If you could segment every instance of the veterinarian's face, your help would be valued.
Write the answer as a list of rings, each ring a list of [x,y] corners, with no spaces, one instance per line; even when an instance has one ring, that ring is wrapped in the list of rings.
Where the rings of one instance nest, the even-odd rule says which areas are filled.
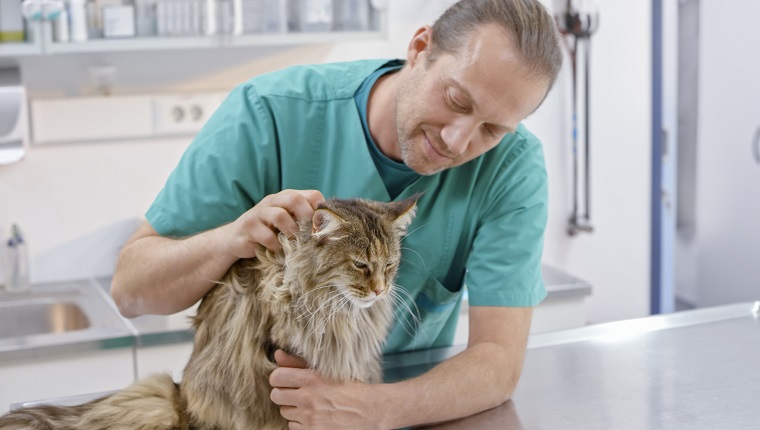
[[[410,45],[408,59],[409,73],[400,84],[396,102],[396,122],[398,141],[402,159],[411,168],[422,175],[429,175],[470,161],[496,146],[507,133],[514,132],[519,123],[540,105],[548,89],[548,82],[543,78],[533,76],[523,68],[510,47],[510,42],[499,27],[485,26],[472,34],[459,53],[440,53],[434,61],[429,61],[430,27],[420,29]]]

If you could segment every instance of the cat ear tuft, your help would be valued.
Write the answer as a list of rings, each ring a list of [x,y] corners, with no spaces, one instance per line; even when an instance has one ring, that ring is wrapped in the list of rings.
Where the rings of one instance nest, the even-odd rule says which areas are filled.
[[[319,239],[325,238],[334,240],[339,239],[335,234],[343,224],[345,221],[336,214],[330,210],[325,208],[320,208],[315,211],[312,220],[312,235]]]
[[[390,203],[392,215],[394,216],[394,226],[401,234],[405,234],[409,225],[410,225],[415,216],[417,207],[416,204],[423,193],[416,193],[410,197],[397,202]]]

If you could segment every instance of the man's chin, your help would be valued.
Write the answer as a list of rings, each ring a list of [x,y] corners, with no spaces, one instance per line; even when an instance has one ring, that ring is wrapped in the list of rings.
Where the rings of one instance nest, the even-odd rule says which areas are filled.
[[[416,163],[414,161],[406,163],[408,167],[417,173],[424,176],[430,176],[439,173],[444,170],[445,170],[450,166],[435,166],[430,163]]]
[[[428,159],[422,153],[411,151],[405,151],[402,147],[402,157],[404,164],[417,173],[424,176],[428,176],[436,174],[453,166],[445,165],[439,165]]]

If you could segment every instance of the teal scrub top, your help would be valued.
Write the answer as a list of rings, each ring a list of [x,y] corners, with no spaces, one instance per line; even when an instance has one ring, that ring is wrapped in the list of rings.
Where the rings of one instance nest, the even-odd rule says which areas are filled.
[[[353,62],[293,67],[252,78],[234,89],[191,143],[146,214],[147,220],[160,235],[183,238],[233,221],[267,195],[286,189],[319,189],[326,198],[360,197],[382,201],[391,200],[369,153],[353,94],[369,74],[386,64],[388,60],[365,60]],[[386,354],[452,345],[465,283],[470,306],[505,306],[528,307],[537,305],[546,295],[541,275],[540,265],[547,214],[547,181],[542,148],[537,139],[521,125],[489,152],[463,165],[414,181],[395,200],[425,191],[418,203],[417,215],[404,239],[403,261],[395,284],[407,292],[405,306],[399,306],[385,349]]]

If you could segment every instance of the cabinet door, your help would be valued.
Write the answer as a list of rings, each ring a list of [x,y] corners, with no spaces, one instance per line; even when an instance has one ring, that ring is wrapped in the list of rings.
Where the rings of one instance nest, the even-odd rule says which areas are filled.
[[[25,360],[15,360],[8,362],[0,362],[0,414],[7,412],[11,404],[32,401],[43,400],[122,389],[134,381],[134,364],[131,347],[118,349],[77,354]]]
[[[718,0],[700,0],[699,109],[697,163],[697,185],[698,305],[709,306],[742,301],[760,300],[760,161],[754,153],[755,137],[760,127],[760,59],[757,46],[760,35],[757,19],[760,14],[760,1],[725,2]]]

